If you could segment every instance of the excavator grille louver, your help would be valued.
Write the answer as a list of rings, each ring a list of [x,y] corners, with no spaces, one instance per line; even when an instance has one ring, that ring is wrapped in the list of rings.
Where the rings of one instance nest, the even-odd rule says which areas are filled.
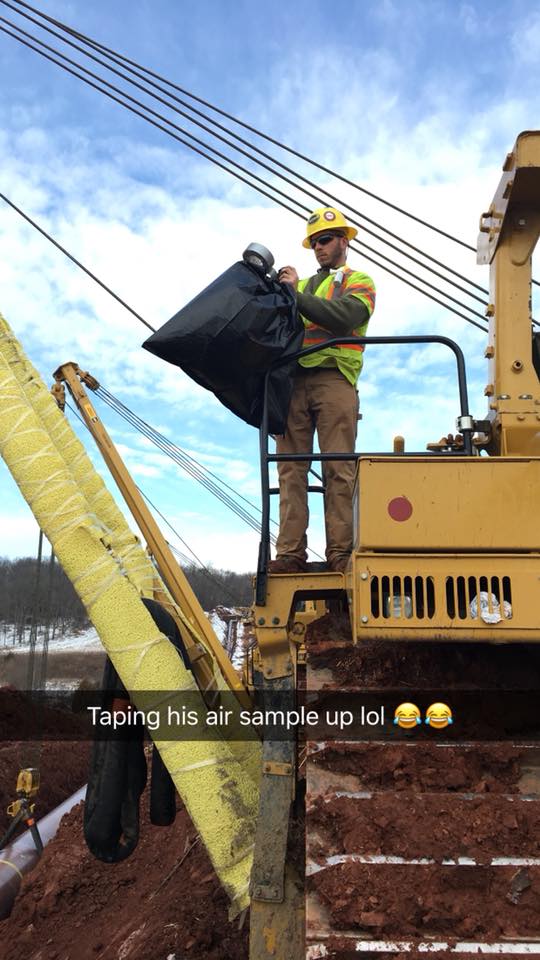
[[[375,576],[371,576],[371,618],[391,621],[399,619],[433,620],[439,613],[437,599],[445,595],[445,616],[452,619],[479,621],[481,611],[478,597],[484,596],[488,613],[499,612],[502,619],[512,619],[511,607],[505,607],[505,603],[512,605],[512,591],[510,576],[446,576],[442,590],[436,590],[435,578],[431,576]]]
[[[408,618],[427,619],[433,618],[435,613],[435,600],[434,583],[432,577],[412,576],[373,576],[371,580],[371,604],[372,616],[376,618],[391,619],[404,617]]]
[[[510,577],[487,576],[473,577],[457,576],[459,577],[448,577],[446,581],[446,602],[448,616],[453,619],[457,618],[462,620],[471,619],[478,619],[480,614],[472,605],[474,600],[482,594],[486,595],[488,606],[488,613],[492,613],[498,603],[498,611],[503,619],[510,619],[504,607],[504,601],[511,605],[512,599]]]

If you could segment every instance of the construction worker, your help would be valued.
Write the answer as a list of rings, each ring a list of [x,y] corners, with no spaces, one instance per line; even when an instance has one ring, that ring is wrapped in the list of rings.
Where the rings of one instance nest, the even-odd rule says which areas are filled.
[[[358,234],[338,209],[326,207],[315,210],[308,219],[304,247],[313,249],[319,266],[317,274],[301,281],[294,266],[284,266],[279,273],[279,280],[288,284],[296,290],[298,308],[305,325],[304,348],[337,337],[364,336],[375,304],[375,288],[371,277],[346,266],[348,244]],[[358,414],[358,397],[356,385],[363,363],[363,346],[359,344],[330,347],[299,359],[285,435],[277,438],[277,454],[311,453],[316,429],[321,452],[352,452],[355,448]],[[306,570],[308,513],[308,479],[309,461],[278,462],[280,493],[280,528],[277,543],[277,558],[268,565],[270,573],[299,573]],[[344,571],[352,551],[352,496],[355,466],[354,461],[326,461],[323,465],[327,564],[332,571]]]

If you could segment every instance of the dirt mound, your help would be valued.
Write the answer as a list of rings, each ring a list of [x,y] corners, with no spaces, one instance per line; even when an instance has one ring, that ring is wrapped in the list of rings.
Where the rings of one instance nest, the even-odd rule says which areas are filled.
[[[204,849],[184,809],[179,807],[175,823],[169,828],[153,827],[148,821],[148,799],[143,795],[141,837],[138,847],[128,860],[112,865],[95,860],[85,846],[82,830],[82,803],[63,818],[57,835],[46,848],[39,864],[33,872],[25,877],[10,918],[0,924],[4,960],[19,960],[22,954],[29,960],[164,960],[171,957],[193,960],[247,960],[247,929],[238,931],[238,921],[231,925],[227,917],[228,903]]]
[[[85,844],[82,825],[83,803],[64,816],[56,836],[47,846],[35,870],[25,876],[10,917],[0,924],[1,960],[58,960],[180,960],[223,960],[247,958],[247,923],[242,931],[228,921],[228,903],[204,849],[180,800],[175,824],[164,829],[150,825],[148,790],[141,800],[141,839],[132,857],[118,864],[105,864],[93,858]],[[18,738],[33,730],[35,705],[20,691],[3,688],[0,700],[3,737],[13,736],[14,742],[0,741],[0,834],[11,822],[5,814],[6,805],[15,798],[16,775],[22,766],[39,766],[42,782],[36,806],[38,820],[86,783],[91,742],[79,738],[82,717],[44,705],[39,720],[44,736],[65,734],[76,739],[35,742]]]
[[[480,863],[487,863],[502,850],[515,857],[538,857],[540,853],[540,801],[520,803],[506,797],[480,796],[474,799],[450,798],[433,795],[416,796],[407,794],[379,795],[363,799],[341,796],[316,799],[310,814],[310,828],[322,833],[324,856],[348,854],[375,855],[379,854],[409,858],[427,857],[441,861],[446,858],[471,857]]]
[[[359,779],[359,788],[400,791],[441,790],[477,793],[504,793],[517,792],[521,773],[520,763],[524,751],[509,744],[486,744],[479,747],[448,746],[443,749],[436,744],[421,743],[405,746],[400,744],[334,743],[309,755],[311,763],[342,774],[351,774]]]
[[[339,927],[371,933],[374,940],[383,935],[441,936],[505,938],[537,938],[540,934],[540,872],[538,867],[527,867],[527,885],[521,894],[513,894],[513,881],[516,874],[516,867],[484,867],[421,865],[369,865],[357,863],[344,863],[325,869],[311,878],[311,882],[328,910],[332,923]]]
[[[334,683],[341,689],[358,688],[410,687],[414,689],[430,688],[475,689],[491,690],[538,689],[540,685],[540,651],[535,644],[510,644],[502,646],[471,642],[467,643],[401,642],[368,639],[356,645],[351,644],[351,629],[349,617],[328,614],[309,625],[306,634],[310,668],[320,670],[331,664]]]

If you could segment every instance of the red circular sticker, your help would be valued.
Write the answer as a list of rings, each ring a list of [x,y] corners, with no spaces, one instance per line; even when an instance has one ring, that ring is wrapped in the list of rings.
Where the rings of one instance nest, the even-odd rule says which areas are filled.
[[[330,210],[326,210],[323,215],[325,220],[330,221],[336,219],[335,213]]]
[[[401,522],[408,520],[411,516],[413,512],[413,507],[410,501],[405,496],[393,498],[388,504],[388,513],[393,520]]]

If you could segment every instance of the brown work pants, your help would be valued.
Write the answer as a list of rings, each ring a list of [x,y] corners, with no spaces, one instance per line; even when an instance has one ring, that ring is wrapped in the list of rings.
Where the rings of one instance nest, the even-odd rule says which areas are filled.
[[[321,453],[342,453],[355,451],[358,414],[358,398],[356,390],[337,368],[319,367],[314,369],[299,368],[295,380],[285,436],[277,438],[277,453],[309,453],[313,451],[313,437],[316,429]],[[294,558],[304,562],[307,558],[308,496],[307,490],[310,461],[290,461],[278,463],[280,494],[280,527],[276,550],[278,558]],[[322,466],[325,489],[324,499],[327,560],[331,563],[350,554],[352,547],[352,496],[355,468],[354,461],[325,461]]]

